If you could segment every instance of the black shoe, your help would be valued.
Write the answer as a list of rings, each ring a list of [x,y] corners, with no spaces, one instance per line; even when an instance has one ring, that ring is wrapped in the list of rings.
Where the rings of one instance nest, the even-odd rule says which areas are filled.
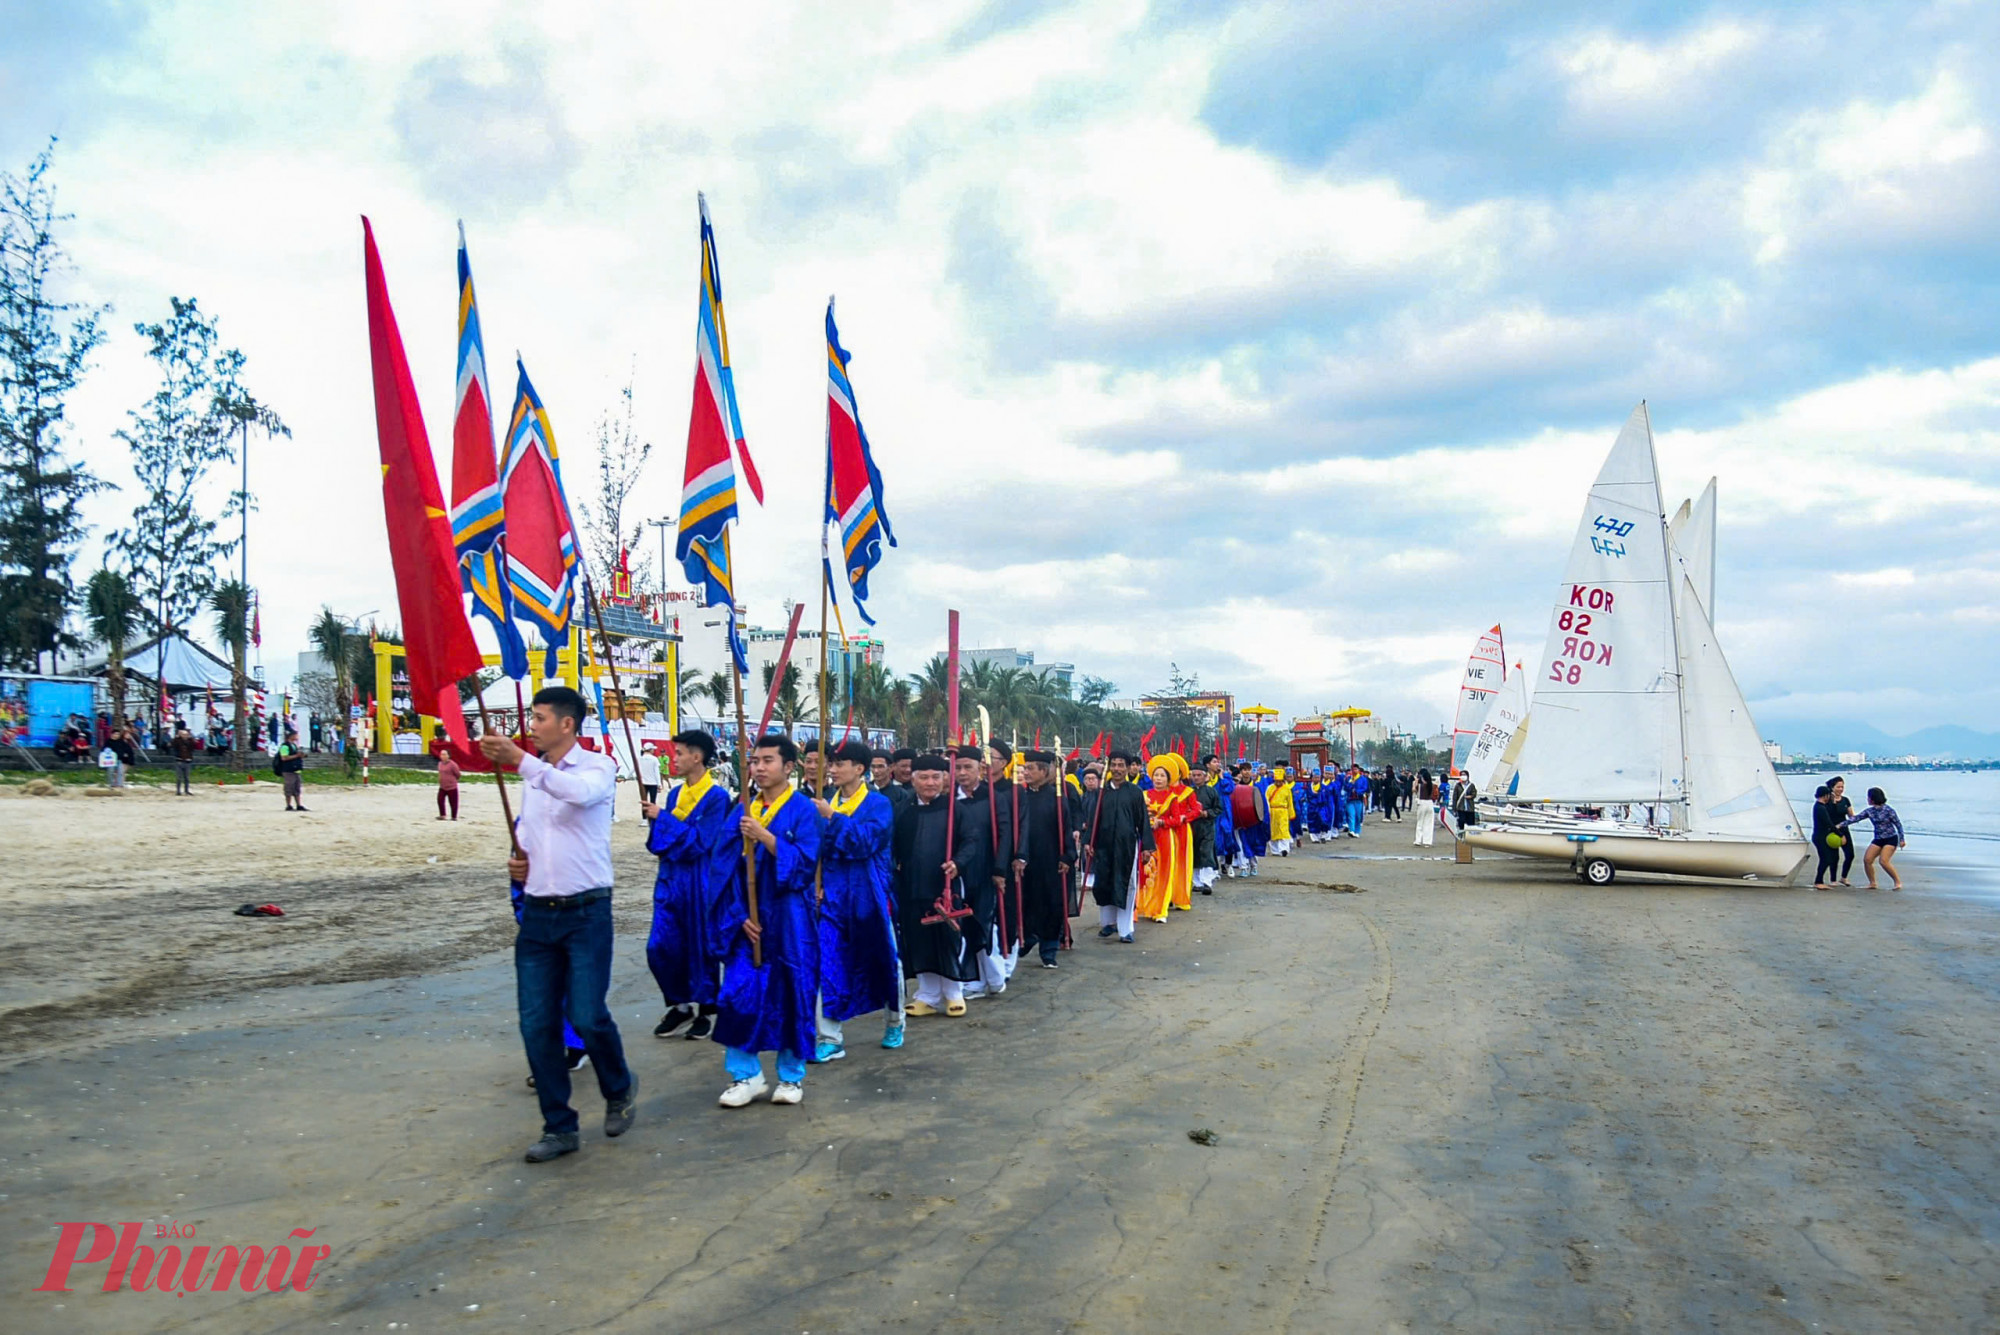
[[[587,1050],[582,1048],[567,1048],[566,1053],[568,1068],[571,1071],[579,1070],[589,1062]]]
[[[681,1005],[676,1005],[667,1011],[662,1019],[653,1031],[654,1037],[663,1039],[671,1036],[680,1028],[695,1018],[696,1012],[695,1008]]]
[[[604,1130],[605,1137],[615,1138],[621,1135],[631,1127],[635,1116],[638,1082],[635,1074],[631,1079],[627,1094],[621,1098],[607,1103]]]
[[[1212,896],[1214,892],[1212,887],[1198,887],[1200,894]]]
[[[1101,927],[1098,933],[1099,938],[1107,938],[1116,935],[1116,927],[1108,924]]]
[[[1119,943],[1130,944],[1134,942],[1134,936],[1130,934],[1124,934],[1117,937]]]
[[[709,1014],[702,1014],[697,1016],[687,1030],[684,1036],[687,1040],[697,1040],[709,1037],[714,1028],[714,1016]]]
[[[1040,968],[1053,970],[1060,967],[1057,960],[1053,957],[1043,957],[1040,961]]]
[[[546,1133],[525,1152],[525,1161],[532,1163],[543,1163],[577,1151],[580,1147],[580,1138],[577,1132],[565,1133]]]

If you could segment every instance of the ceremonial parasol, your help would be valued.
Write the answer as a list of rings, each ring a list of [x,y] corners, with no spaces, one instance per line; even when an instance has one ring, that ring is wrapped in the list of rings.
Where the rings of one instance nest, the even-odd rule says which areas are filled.
[[[1350,707],[1345,709],[1329,713],[1325,717],[1330,722],[1345,720],[1348,724],[1350,739],[1350,765],[1355,764],[1356,754],[1353,725],[1356,719],[1371,717],[1372,713],[1370,709]]]
[[[1256,719],[1256,757],[1260,764],[1262,760],[1261,741],[1262,722],[1265,717],[1278,717],[1280,710],[1259,704],[1245,707],[1239,713],[1252,716]]]

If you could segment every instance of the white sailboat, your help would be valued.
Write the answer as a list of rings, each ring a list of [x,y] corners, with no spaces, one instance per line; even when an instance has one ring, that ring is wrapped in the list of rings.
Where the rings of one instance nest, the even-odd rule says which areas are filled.
[[[1510,793],[1517,770],[1520,748],[1524,742],[1529,713],[1529,696],[1526,676],[1517,662],[1512,667],[1494,698],[1463,764],[1464,777],[1473,785],[1475,792],[1498,798]]]
[[[1506,672],[1502,628],[1497,624],[1478,638],[1470,655],[1462,678],[1454,722],[1450,772],[1454,774],[1462,772],[1469,754],[1480,735],[1482,725],[1498,690],[1504,683]]]
[[[1624,426],[1588,497],[1553,614],[1543,665],[1535,686],[1528,727],[1519,728],[1514,792],[1491,807],[1488,822],[1465,831],[1474,847],[1567,860],[1591,883],[1608,884],[1620,869],[1692,875],[1784,879],[1805,859],[1808,849],[1714,634],[1707,607],[1714,594],[1694,582],[1713,580],[1713,487],[1704,493],[1705,536],[1692,506],[1679,528],[1696,560],[1671,540],[1660,496],[1649,416],[1642,402]]]

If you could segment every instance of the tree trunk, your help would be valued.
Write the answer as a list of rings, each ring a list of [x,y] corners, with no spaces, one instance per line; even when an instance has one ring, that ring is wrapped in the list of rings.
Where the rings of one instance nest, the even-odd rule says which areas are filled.
[[[108,645],[107,683],[113,706],[114,716],[122,721],[126,716],[126,683],[122,659],[123,645]]]
[[[247,755],[250,749],[248,744],[246,644],[243,640],[234,645],[233,682],[235,733],[235,750],[240,755]]]

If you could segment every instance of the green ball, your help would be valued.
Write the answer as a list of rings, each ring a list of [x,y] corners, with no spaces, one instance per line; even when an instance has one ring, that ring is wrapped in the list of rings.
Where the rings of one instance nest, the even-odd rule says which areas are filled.
[[[1836,848],[1841,847],[1846,843],[1845,837],[1838,833],[1829,833],[1826,838],[1827,846]]]

